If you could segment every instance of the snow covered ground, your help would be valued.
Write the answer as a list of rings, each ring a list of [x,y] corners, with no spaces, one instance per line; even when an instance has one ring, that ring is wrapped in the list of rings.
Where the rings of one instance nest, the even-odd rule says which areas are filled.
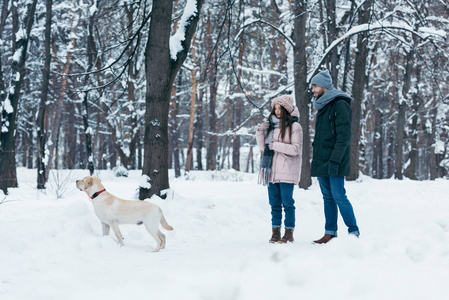
[[[255,175],[233,172],[192,172],[189,181],[185,177],[171,180],[172,199],[164,201],[157,199],[150,200],[161,206],[169,224],[175,228],[175,232],[166,232],[167,248],[153,254],[155,243],[142,226],[121,225],[126,247],[119,247],[113,234],[103,238],[100,223],[86,194],[76,189],[74,181],[87,175],[87,171],[80,170],[62,173],[60,179],[68,179],[68,183],[60,182],[59,189],[64,198],[56,199],[57,184],[51,184],[45,193],[36,190],[36,171],[19,168],[18,173],[20,188],[10,190],[10,194],[0,206],[0,300],[58,299],[184,299],[219,300],[243,299],[449,299],[449,180],[418,182],[413,181],[375,180],[365,177],[357,182],[346,182],[347,192],[354,207],[361,233],[359,240],[348,235],[340,217],[338,238],[325,245],[313,245],[310,241],[322,237],[324,220],[321,195],[316,181],[307,192],[296,188],[294,194],[297,220],[294,243],[285,245],[267,243],[271,235],[270,214],[266,188],[257,185]],[[98,175],[109,192],[126,199],[136,199],[140,172],[131,170],[129,178],[115,178],[111,171],[101,171]]]

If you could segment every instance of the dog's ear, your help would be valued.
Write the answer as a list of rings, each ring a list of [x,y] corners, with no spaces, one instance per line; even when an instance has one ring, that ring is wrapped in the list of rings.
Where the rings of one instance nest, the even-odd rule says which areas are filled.
[[[85,190],[90,187],[91,187],[93,182],[93,178],[91,177],[87,177],[86,179],[85,177],[84,184],[84,190]]]

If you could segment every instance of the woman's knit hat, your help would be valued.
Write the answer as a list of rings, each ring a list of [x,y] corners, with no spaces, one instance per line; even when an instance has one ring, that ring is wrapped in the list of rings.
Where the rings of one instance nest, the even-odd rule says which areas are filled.
[[[284,107],[288,112],[290,114],[294,111],[295,107],[295,102],[293,97],[289,95],[283,95],[273,99],[271,102],[271,106],[272,108],[277,104],[278,104]]]

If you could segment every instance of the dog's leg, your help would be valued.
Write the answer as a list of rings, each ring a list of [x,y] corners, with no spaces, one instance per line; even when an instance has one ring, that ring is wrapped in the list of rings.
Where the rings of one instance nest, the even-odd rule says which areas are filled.
[[[162,242],[162,240],[158,233],[159,229],[158,228],[158,224],[154,222],[144,222],[146,229],[150,235],[154,238],[157,244],[156,248],[155,248],[154,252],[158,252],[161,248]]]
[[[103,236],[109,235],[110,230],[110,226],[107,224],[102,222]]]
[[[110,226],[115,234],[121,246],[124,246],[123,238],[121,233],[119,229],[117,221],[113,220],[110,225]]]
[[[159,230],[158,231],[158,235],[160,238],[162,242],[161,245],[161,249],[165,249],[166,239],[165,235]]]

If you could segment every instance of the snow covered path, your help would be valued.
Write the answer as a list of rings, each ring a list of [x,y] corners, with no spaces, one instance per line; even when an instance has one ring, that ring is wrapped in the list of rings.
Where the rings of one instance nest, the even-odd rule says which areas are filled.
[[[69,299],[198,299],[206,300],[261,299],[449,299],[449,180],[442,180],[421,182],[388,180],[375,180],[365,177],[358,182],[346,182],[348,196],[354,207],[361,232],[360,240],[349,236],[340,217],[339,237],[326,245],[312,245],[311,241],[322,236],[324,220],[321,195],[316,181],[308,191],[295,189],[296,217],[295,243],[286,245],[268,244],[271,232],[270,217],[266,188],[257,185],[255,176],[236,172],[215,173],[209,172],[193,172],[189,181],[184,178],[172,180],[173,199],[166,201],[155,199],[150,200],[161,206],[169,224],[175,228],[175,232],[167,232],[167,248],[158,253],[151,252],[156,244],[141,226],[121,225],[126,247],[119,247],[114,236],[102,237],[100,224],[86,195],[75,188],[74,180],[86,176],[87,171],[79,170],[65,174],[71,179],[62,199],[56,199],[53,192],[56,186],[49,187],[46,194],[35,190],[36,170],[18,169],[20,188],[10,190],[10,194],[0,208],[0,300]],[[102,171],[99,175],[108,191],[124,199],[135,199],[140,172],[132,171],[129,178],[115,178],[111,172]]]

